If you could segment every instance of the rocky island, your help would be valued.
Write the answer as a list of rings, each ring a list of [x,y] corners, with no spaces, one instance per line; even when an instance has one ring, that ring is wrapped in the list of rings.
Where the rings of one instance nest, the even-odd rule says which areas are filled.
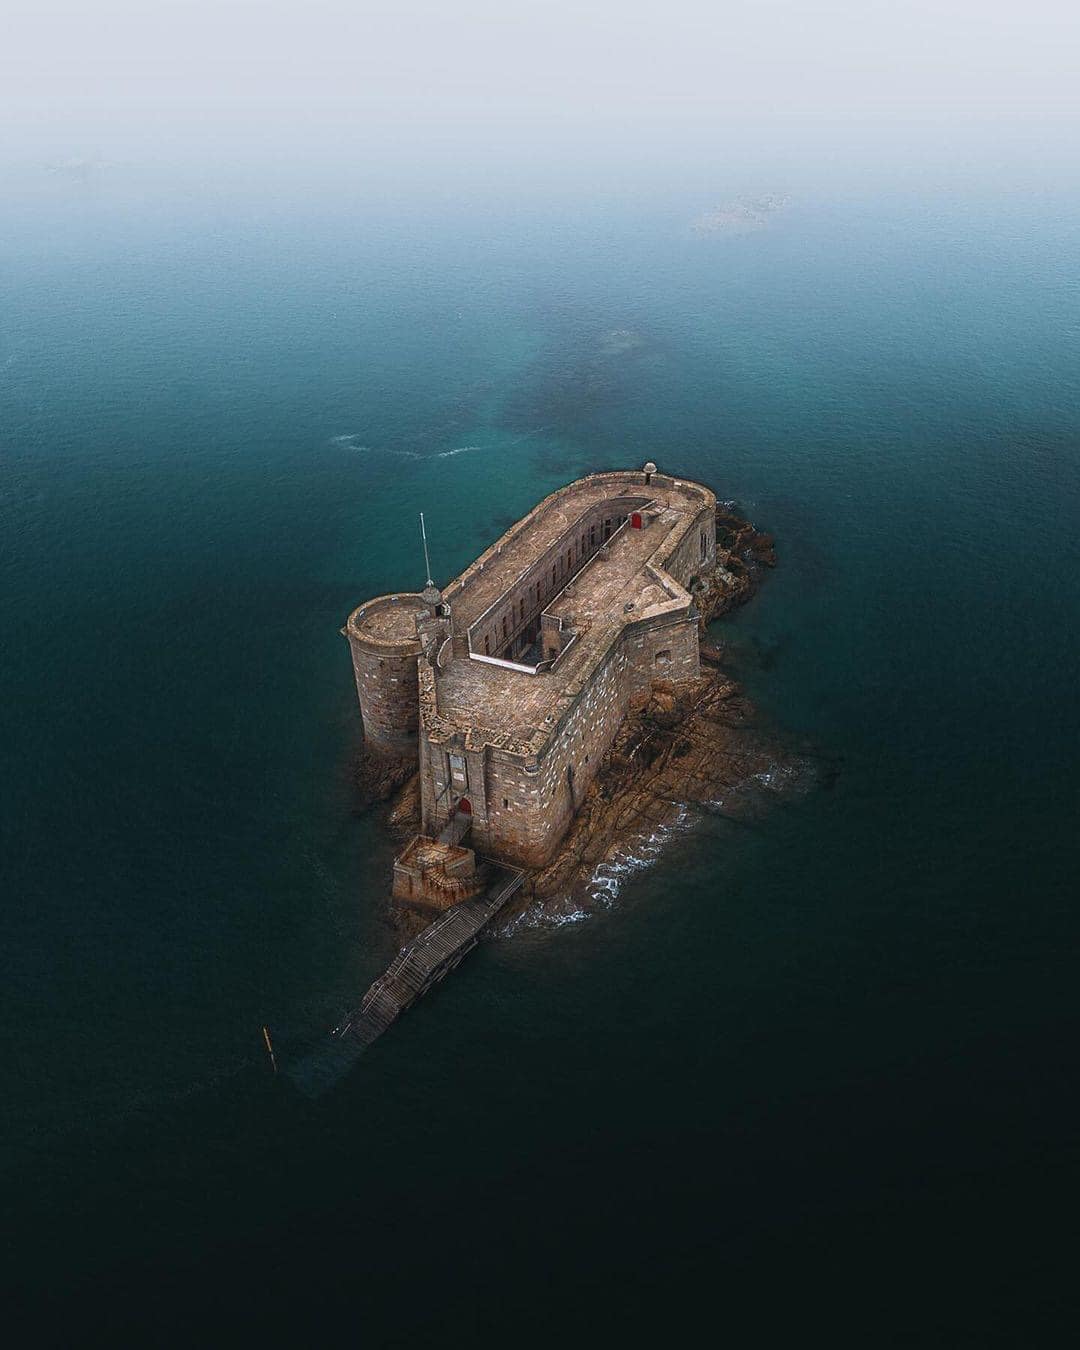
[[[782,210],[789,204],[790,197],[774,194],[766,194],[752,198],[737,198],[702,214],[691,226],[692,232],[699,235],[741,235],[755,233],[767,228],[772,215]]]
[[[751,597],[764,570],[775,565],[774,542],[703,485],[662,473],[650,462],[642,470],[589,475],[548,496],[448,586],[381,597],[355,609],[343,631],[349,642],[366,737],[356,777],[365,804],[394,795],[388,824],[403,841],[393,866],[394,915],[408,944],[336,1032],[337,1054],[362,1048],[472,947],[485,929],[505,928],[530,911],[557,917],[603,903],[619,867],[656,851],[657,844],[695,810],[742,816],[751,809],[752,785],[797,781],[805,764],[777,762],[776,746],[756,728],[755,711],[723,664],[723,653],[703,641],[708,623]]]
[[[656,677],[631,700],[625,717],[557,852],[544,868],[528,876],[518,895],[506,906],[494,931],[506,931],[524,915],[556,921],[607,905],[620,877],[655,858],[674,831],[692,826],[694,814],[715,814],[742,821],[754,818],[770,798],[799,791],[817,775],[817,768],[803,755],[780,748],[775,735],[760,728],[758,713],[728,668],[723,650],[704,641],[712,622],[755,595],[764,571],[777,565],[773,538],[757,529],[729,501],[715,505],[717,551],[715,573],[695,590],[700,664],[698,676],[678,682]],[[399,838],[411,837],[421,829],[419,778],[414,773],[394,795],[387,823]],[[394,920],[404,934],[414,934],[424,925],[420,910],[394,905]]]

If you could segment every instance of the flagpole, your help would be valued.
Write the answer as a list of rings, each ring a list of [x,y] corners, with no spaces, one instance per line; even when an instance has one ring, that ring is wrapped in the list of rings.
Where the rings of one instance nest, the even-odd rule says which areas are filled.
[[[423,544],[426,572],[426,584],[429,588],[434,584],[431,576],[431,572],[427,538],[423,511],[420,512],[420,526]]]

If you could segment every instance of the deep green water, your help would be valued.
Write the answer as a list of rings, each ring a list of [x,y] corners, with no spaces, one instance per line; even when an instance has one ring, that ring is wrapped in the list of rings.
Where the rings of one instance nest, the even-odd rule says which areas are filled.
[[[1045,1344],[1070,1300],[1067,1248],[1054,1239],[1075,1165],[1077,609],[1080,592],[1080,203],[1061,192],[806,192],[760,236],[698,239],[686,226],[710,200],[694,194],[463,207],[141,194],[120,181],[31,186],[15,204],[0,282],[0,594],[2,709],[5,1173],[14,1199],[10,1269],[23,1292],[46,1291],[75,1343],[124,1340],[422,1343],[423,1334],[600,1337],[650,1329],[767,1345],[781,1322],[864,1344]],[[782,563],[753,604],[725,626],[742,677],[772,722],[841,763],[834,787],[777,807],[751,829],[710,818],[625,883],[609,911],[486,946],[388,1036],[330,1099],[302,1105],[269,1081],[258,1028],[267,1021],[286,1055],[334,1023],[395,951],[386,913],[389,844],[377,817],[356,817],[347,768],[360,730],[341,622],[363,597],[423,582],[413,521],[426,510],[437,579],[450,578],[541,495],[580,473],[647,460],[713,485],[776,535]]]

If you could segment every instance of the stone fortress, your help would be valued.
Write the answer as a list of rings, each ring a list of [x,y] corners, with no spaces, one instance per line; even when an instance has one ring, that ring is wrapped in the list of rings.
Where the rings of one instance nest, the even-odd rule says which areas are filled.
[[[678,685],[699,677],[699,596],[717,568],[715,494],[701,485],[660,473],[651,462],[638,472],[598,472],[550,494],[441,592],[430,580],[421,593],[392,594],[368,601],[350,615],[346,627],[362,714],[367,755],[412,763],[419,771],[421,829],[395,861],[394,894],[400,900],[424,909],[446,909],[477,890],[484,859],[530,871],[546,867],[560,846],[631,705],[659,680]]]
[[[423,591],[382,596],[357,607],[346,623],[365,734],[356,783],[366,803],[396,795],[388,823],[406,842],[393,863],[394,927],[409,939],[328,1038],[288,1070],[291,1080],[308,1096],[325,1092],[396,1019],[459,964],[496,922],[513,924],[532,907],[577,916],[599,873],[625,850],[648,846],[695,808],[746,820],[757,810],[755,785],[790,781],[799,764],[777,760],[777,746],[753,729],[754,710],[723,666],[723,651],[699,640],[708,623],[754,595],[761,568],[777,563],[772,539],[702,485],[663,474],[650,462],[640,471],[591,474],[549,495],[441,592],[429,577]]]

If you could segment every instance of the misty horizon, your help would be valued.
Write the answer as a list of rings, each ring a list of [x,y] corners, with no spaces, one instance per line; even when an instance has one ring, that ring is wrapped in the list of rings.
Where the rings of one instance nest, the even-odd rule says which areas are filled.
[[[447,6],[428,2],[293,5],[114,0],[95,5],[19,2],[8,14],[0,70],[0,112],[5,130],[0,159],[9,168],[199,167],[317,175],[352,165],[406,188],[415,174],[454,188],[497,169],[522,186],[534,175],[550,183],[598,172],[605,187],[640,178],[686,183],[704,172],[751,184],[867,174],[1010,176],[1050,178],[1075,164],[1080,95],[1072,71],[1076,17],[1064,4],[911,0],[901,5],[837,3],[809,10],[795,0],[728,4],[486,3]],[[704,200],[717,189],[703,181]]]

